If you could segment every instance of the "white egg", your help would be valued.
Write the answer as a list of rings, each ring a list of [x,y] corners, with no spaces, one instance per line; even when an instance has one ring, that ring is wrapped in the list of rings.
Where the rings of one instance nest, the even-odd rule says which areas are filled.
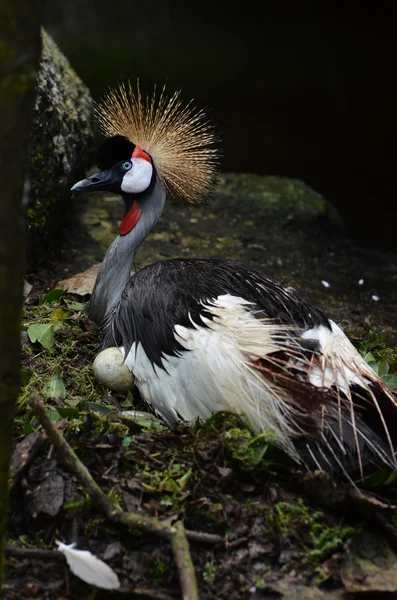
[[[124,362],[123,363],[124,358],[122,353],[118,347],[111,347],[104,350],[97,355],[94,361],[93,366],[94,374],[100,383],[111,390],[121,392],[127,391],[133,388],[134,384],[134,379],[133,375]]]

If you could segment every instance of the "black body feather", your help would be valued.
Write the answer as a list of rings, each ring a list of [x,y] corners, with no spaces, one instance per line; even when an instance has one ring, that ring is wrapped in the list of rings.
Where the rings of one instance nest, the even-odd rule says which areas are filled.
[[[299,330],[309,329],[321,325],[331,328],[329,322],[322,312],[303,300],[293,288],[276,283],[259,272],[233,261],[210,259],[174,259],[156,263],[145,268],[135,274],[125,288],[104,340],[104,348],[115,345],[123,345],[127,353],[135,342],[141,345],[152,364],[162,368],[167,368],[163,363],[164,355],[175,356],[186,349],[175,339],[174,328],[176,324],[192,329],[195,324],[205,327],[202,316],[211,319],[213,315],[202,305],[210,303],[219,296],[225,294],[241,297],[252,303],[251,311],[258,318],[268,318],[279,324],[295,327]]]
[[[134,343],[141,344],[152,365],[167,370],[166,355],[177,356],[187,351],[173,334],[176,323],[190,329],[195,325],[207,327],[202,317],[213,319],[213,314],[204,307],[221,295],[228,294],[243,298],[252,304],[246,308],[259,319],[271,319],[275,323],[291,327],[291,331],[273,335],[283,341],[291,340],[297,354],[306,357],[307,362],[321,360],[321,353],[317,341],[299,337],[303,331],[321,326],[331,329],[330,323],[323,313],[308,303],[291,287],[286,287],[267,278],[261,273],[234,261],[211,259],[174,259],[153,264],[136,273],[127,285],[105,333],[103,347],[124,346],[127,354]],[[294,399],[296,422],[301,425],[302,435],[295,440],[301,459],[310,470],[321,468],[339,478],[360,477],[357,442],[366,474],[381,463],[387,464],[393,469],[393,459],[379,415],[369,394],[360,386],[352,385],[350,390],[355,408],[355,423],[352,424],[350,411],[345,408],[338,412],[338,391],[334,386],[326,389],[314,386],[310,383],[308,375],[290,364],[287,371],[277,367],[288,363],[287,354],[283,359],[283,352],[278,352],[253,365],[263,376],[289,392]],[[384,415],[392,422],[397,409],[374,379],[373,391]],[[393,442],[397,443],[397,427],[390,426]]]

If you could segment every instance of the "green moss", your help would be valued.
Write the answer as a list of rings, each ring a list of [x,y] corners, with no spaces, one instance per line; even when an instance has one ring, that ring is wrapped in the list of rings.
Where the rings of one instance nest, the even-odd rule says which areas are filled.
[[[322,580],[326,577],[326,573],[321,567],[322,562],[336,552],[343,549],[345,542],[362,530],[360,525],[354,526],[344,525],[342,521],[338,522],[334,525],[329,524],[323,512],[311,509],[301,498],[296,503],[280,502],[274,505],[272,513],[267,518],[270,526],[284,538],[294,538],[301,548],[301,555],[300,560],[301,564],[317,569]]]
[[[64,296],[53,302],[48,302],[26,307],[23,318],[23,328],[27,331],[32,324],[51,324],[53,331],[53,344],[46,348],[37,343],[33,346],[27,341],[24,346],[22,387],[18,402],[18,410],[15,423],[18,434],[31,430],[33,424],[31,412],[27,404],[29,398],[32,393],[42,393],[50,379],[57,373],[64,386],[65,392],[64,397],[48,397],[46,401],[49,409],[54,409],[54,419],[58,410],[73,409],[63,415],[68,418],[68,428],[73,431],[78,431],[82,426],[87,402],[102,404],[103,388],[99,385],[94,387],[93,383],[92,362],[97,350],[98,342],[95,333],[83,330],[80,320],[85,318],[85,310],[69,309]],[[129,430],[117,420],[100,418],[94,413],[92,417],[93,427],[102,430],[115,431],[124,437]]]
[[[36,170],[39,171],[41,167],[42,169],[44,158],[44,156],[42,152],[37,152],[33,154],[31,154],[29,161],[30,163],[30,167],[32,171]]]
[[[217,568],[214,564],[213,562],[207,562],[204,566],[202,573],[202,576],[205,582],[211,586],[212,585],[213,585],[216,579],[217,572]]]
[[[152,567],[148,570],[152,576],[155,583],[160,585],[168,582],[171,575],[171,571],[164,561],[157,557],[153,557]]]
[[[75,181],[77,172],[82,170],[87,164],[93,141],[91,125],[91,99],[88,90],[74,72],[70,65],[49,36],[43,30],[42,35],[42,57],[37,82],[37,94],[32,135],[32,148],[30,158],[30,164],[27,221],[29,229],[29,258],[31,262],[46,254],[42,252],[43,242],[55,239],[54,235],[64,223],[63,215],[70,201],[70,187]]]
[[[391,370],[397,370],[397,351],[387,347],[385,336],[377,330],[370,328],[365,337],[356,344],[357,348],[364,357],[370,353],[371,353],[375,361],[379,363],[383,361],[388,363]]]
[[[237,211],[248,217],[257,219],[266,215],[271,218],[276,214],[285,213],[289,221],[302,216],[306,219],[310,216],[326,215],[334,220],[339,221],[337,210],[319,194],[300,180],[284,177],[266,176],[244,173],[225,173],[220,176],[219,184],[216,194],[216,208],[219,200],[228,204],[235,203]]]
[[[143,488],[149,492],[165,494],[162,503],[165,506],[172,506],[176,508],[184,492],[192,477],[192,468],[187,469],[183,463],[176,462],[172,462],[168,468],[159,470],[153,469],[146,465],[140,472],[143,478],[142,484]]]

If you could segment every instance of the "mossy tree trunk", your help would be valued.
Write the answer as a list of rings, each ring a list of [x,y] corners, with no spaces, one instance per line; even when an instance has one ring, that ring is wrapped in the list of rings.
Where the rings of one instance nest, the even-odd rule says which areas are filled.
[[[22,200],[29,148],[35,84],[40,55],[40,29],[43,6],[42,0],[0,0],[0,208],[0,416],[0,590],[3,586],[5,565],[4,550],[7,525],[8,499],[8,476],[12,442],[12,432],[14,408],[19,389],[20,357],[20,322],[25,254],[25,230]]]

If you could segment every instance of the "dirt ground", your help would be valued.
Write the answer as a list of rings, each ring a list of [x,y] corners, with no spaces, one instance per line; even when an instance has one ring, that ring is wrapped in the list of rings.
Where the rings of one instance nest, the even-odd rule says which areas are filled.
[[[68,243],[59,244],[27,278],[33,287],[26,301],[23,322],[23,387],[16,414],[11,501],[6,599],[33,598],[57,600],[65,599],[146,598],[165,600],[180,598],[178,576],[168,541],[112,524],[92,503],[89,497],[46,440],[27,402],[32,393],[45,395],[48,413],[101,487],[116,505],[128,511],[175,521],[179,517],[191,533],[190,544],[202,599],[297,599],[397,598],[397,520],[394,515],[395,487],[383,472],[371,480],[363,497],[357,497],[341,485],[335,486],[323,476],[300,473],[266,436],[254,436],[237,415],[217,414],[208,421],[170,430],[148,414],[137,393],[125,395],[108,392],[95,382],[90,368],[99,344],[98,330],[86,317],[86,297],[67,295],[44,298],[57,282],[100,261],[106,248],[116,234],[121,208],[118,199],[90,196],[76,204],[77,219],[67,235]],[[138,266],[176,256],[220,256],[240,260],[275,277],[290,282],[342,325],[358,344],[365,337],[372,352],[384,352],[391,370],[396,371],[397,257],[374,249],[359,247],[347,239],[333,212],[323,200],[300,183],[252,176],[225,175],[213,202],[208,206],[183,208],[169,205],[159,224],[138,253]],[[72,575],[61,553],[55,551],[57,539],[92,551],[116,571],[122,586],[116,593],[93,588]],[[33,324],[49,327],[52,339],[32,341],[28,332]],[[199,533],[219,536],[204,539]]]

